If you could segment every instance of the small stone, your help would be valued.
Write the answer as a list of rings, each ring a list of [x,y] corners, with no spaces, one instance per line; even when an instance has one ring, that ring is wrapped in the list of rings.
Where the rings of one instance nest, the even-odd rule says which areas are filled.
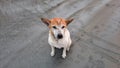
[[[120,24],[120,20],[118,23]]]
[[[111,6],[108,4],[106,4],[106,6]]]
[[[96,29],[99,27],[97,26],[93,27]]]

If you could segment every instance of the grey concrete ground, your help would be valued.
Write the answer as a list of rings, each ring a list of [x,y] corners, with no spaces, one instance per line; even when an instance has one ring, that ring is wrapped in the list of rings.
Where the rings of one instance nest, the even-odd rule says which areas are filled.
[[[0,68],[120,68],[120,0],[0,0]],[[53,57],[50,56],[50,46],[49,46],[47,41],[48,33],[48,29],[40,20],[41,17],[51,18],[55,17],[70,18],[74,18],[74,21],[70,24],[68,28],[70,31],[73,42],[70,52],[67,53],[67,57],[66,59],[62,59],[61,57],[61,53],[62,49],[56,49],[56,55]]]

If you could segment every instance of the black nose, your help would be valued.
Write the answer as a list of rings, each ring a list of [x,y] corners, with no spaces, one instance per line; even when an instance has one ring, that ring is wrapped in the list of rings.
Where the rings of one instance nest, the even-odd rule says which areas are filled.
[[[63,38],[63,35],[62,34],[58,34],[57,37],[59,39]]]

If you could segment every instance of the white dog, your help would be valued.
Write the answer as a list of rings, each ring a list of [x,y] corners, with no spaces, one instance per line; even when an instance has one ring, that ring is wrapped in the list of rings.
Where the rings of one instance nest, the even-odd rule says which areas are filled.
[[[41,18],[41,19],[43,22],[44,23],[49,27],[49,35],[48,42],[51,47],[52,52],[51,50],[51,56],[54,56],[55,54],[55,47],[58,48],[63,48],[62,58],[65,58],[66,56],[66,51],[69,51],[72,41],[71,42],[70,34],[67,28],[67,26],[71,21],[72,23],[73,19],[66,20],[62,18],[54,18],[50,20],[45,18]]]

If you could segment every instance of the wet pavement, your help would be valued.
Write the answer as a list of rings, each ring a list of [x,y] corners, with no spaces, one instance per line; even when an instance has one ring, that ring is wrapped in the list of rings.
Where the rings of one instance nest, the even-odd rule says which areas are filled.
[[[0,0],[0,68],[120,68],[120,0]],[[74,18],[74,21],[67,27],[70,31],[73,42],[70,52],[67,53],[67,55],[66,59],[62,59],[61,55],[62,51],[62,49],[56,49],[56,55],[53,57],[50,56],[50,46],[49,46],[47,41],[48,33],[48,29],[40,20],[41,17],[50,18],[48,19],[55,17],[70,18]]]

